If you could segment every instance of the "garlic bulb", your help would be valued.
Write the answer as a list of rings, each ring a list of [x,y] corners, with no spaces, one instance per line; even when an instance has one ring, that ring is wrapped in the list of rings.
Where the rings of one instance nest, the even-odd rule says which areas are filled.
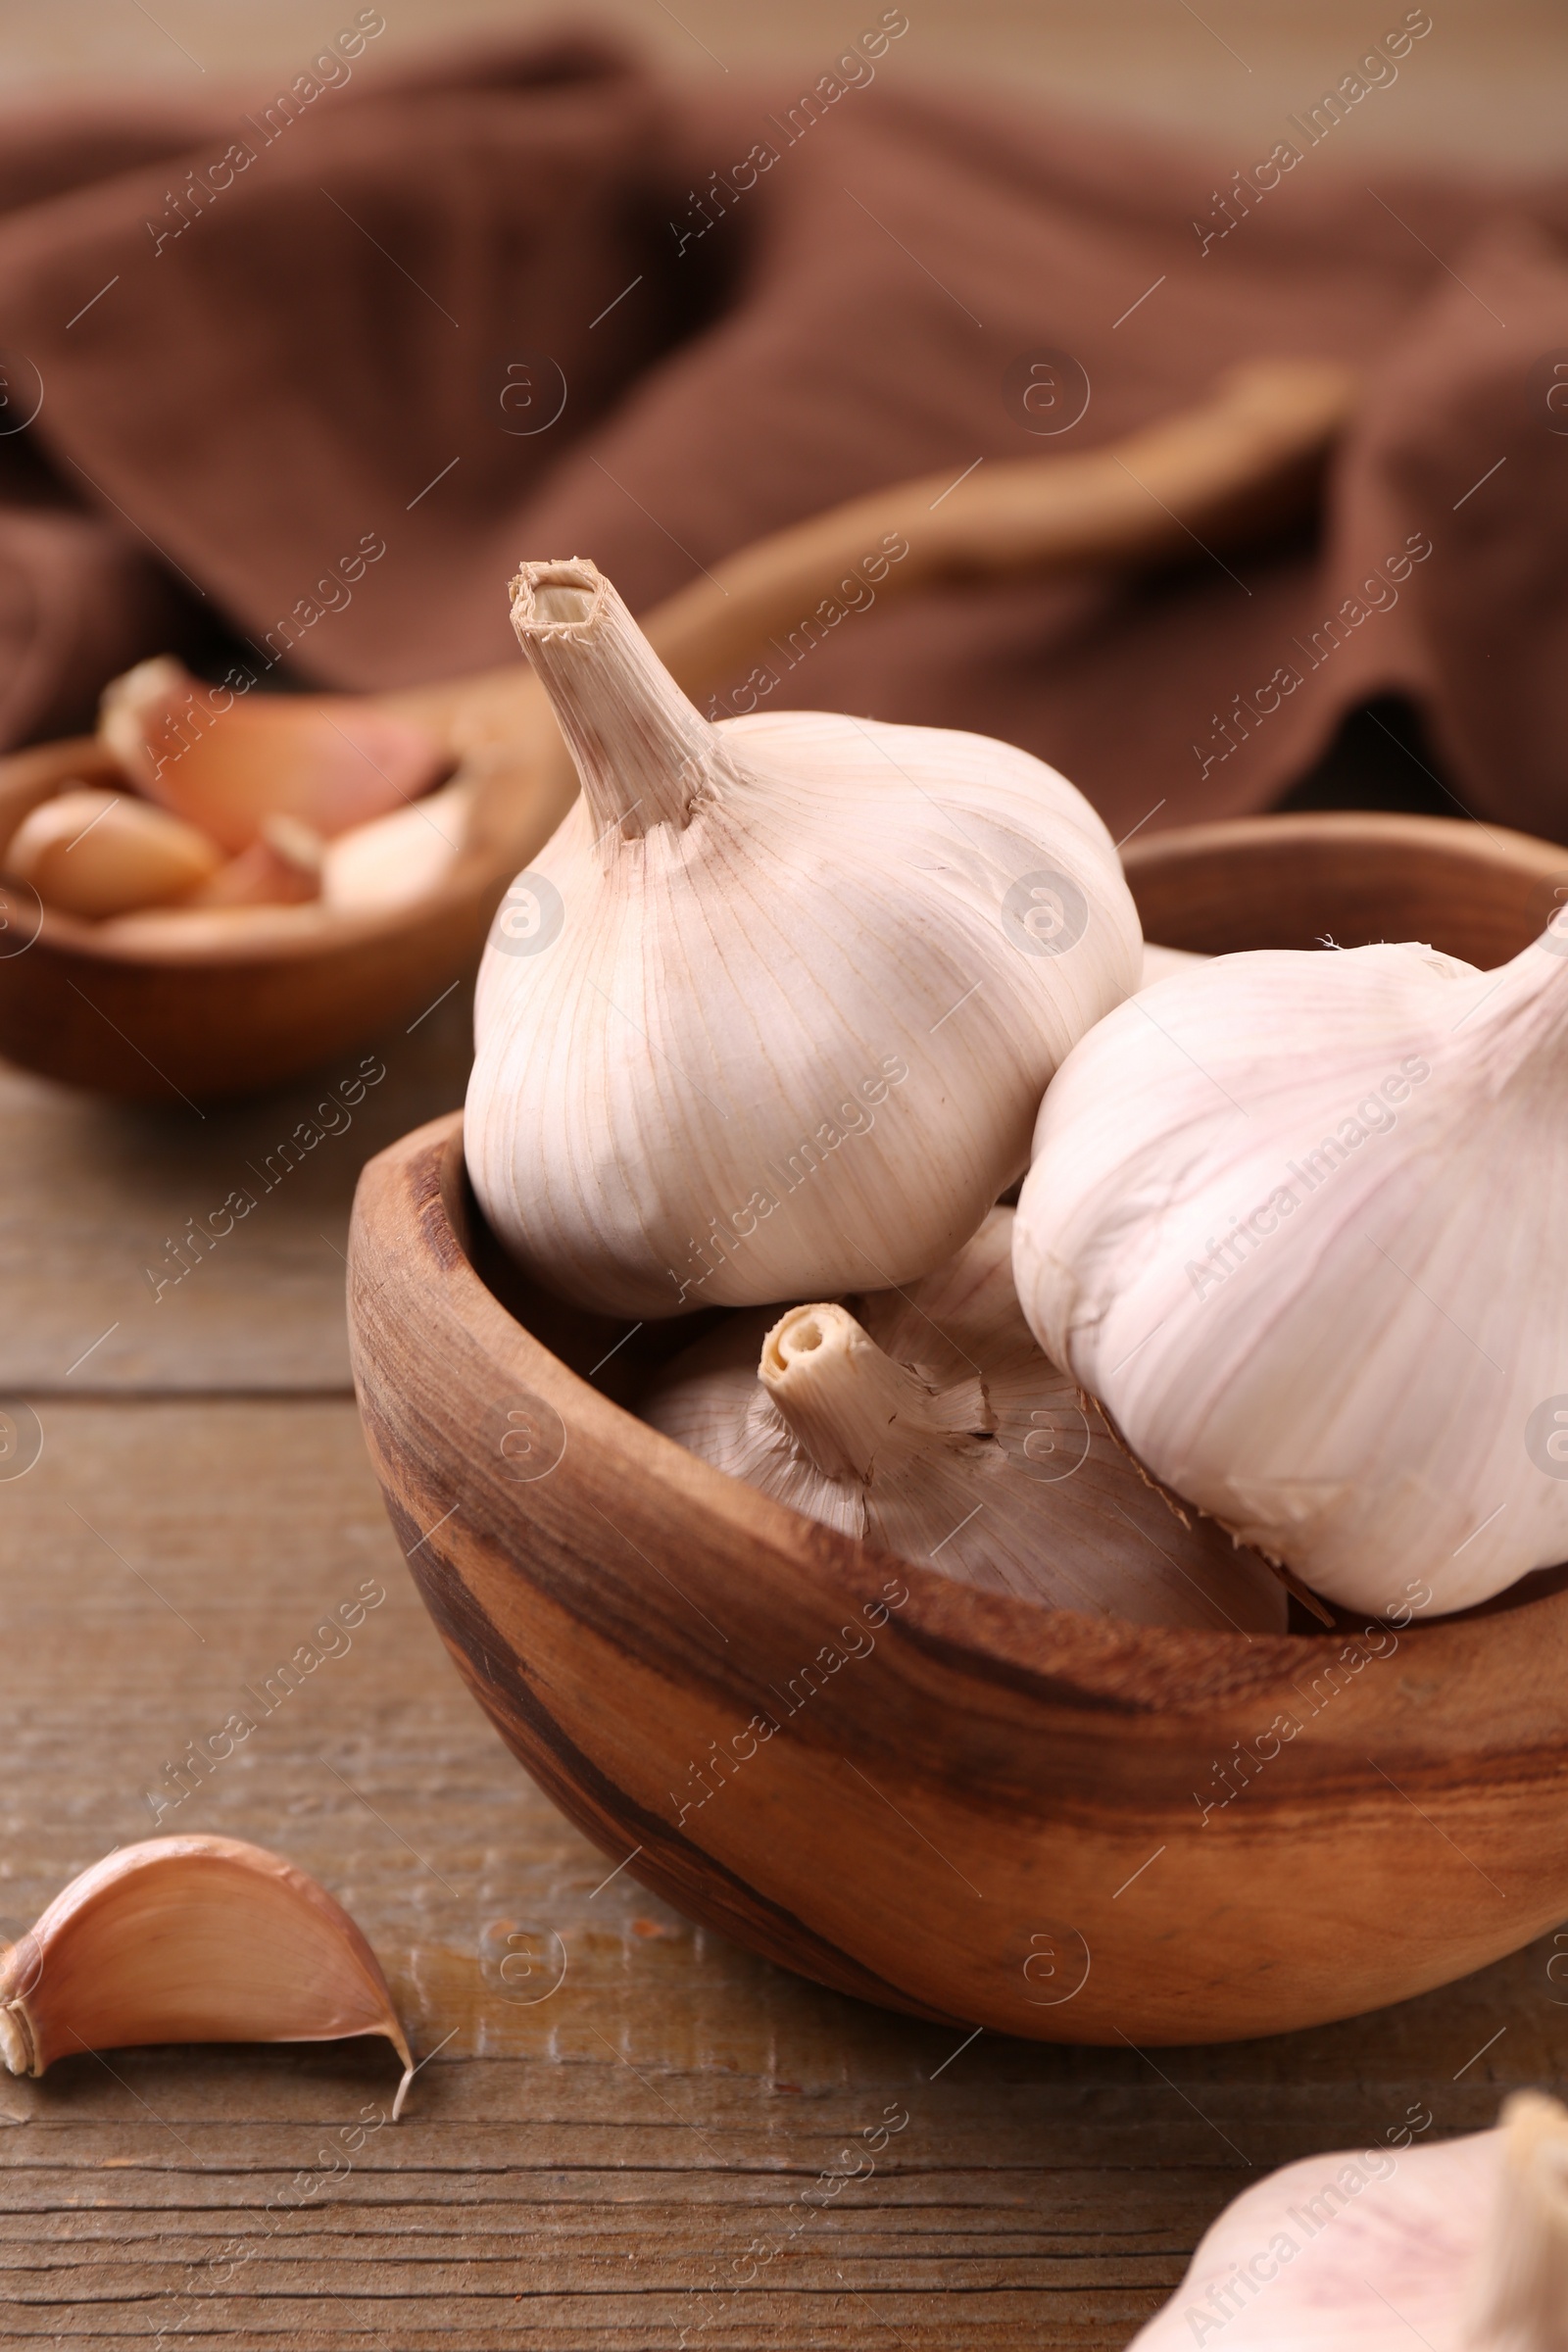
[[[403,805],[431,784],[447,762],[444,750],[427,730],[351,697],[265,695],[204,685],[169,656],[142,662],[105,689],[100,717],[100,738],[136,789],[205,830],[233,854],[248,848],[268,814],[287,813],[328,837]]]
[[[1549,935],[1491,974],[1415,945],[1228,956],[1171,979],[1115,1012],[1076,1050],[1045,1097],[1016,1226],[1015,1270],[1022,1306],[1041,1345],[1090,1389],[1153,1474],[1338,1602],[1377,1611],[1412,1572],[1427,1579],[1440,1611],[1482,1601],[1530,1570],[1568,1558],[1568,1257],[1554,1213],[1568,1141],[1558,1063],[1568,1040],[1568,963]]]
[[[1160,946],[1145,941],[1140,987],[1146,989],[1180,972],[1196,968],[1210,959],[1193,952]]]
[[[1282,2169],[1243,2192],[1208,2230],[1171,2303],[1137,2335],[1129,2352],[1174,2352],[1222,2343],[1225,2352],[1396,2352],[1421,2343],[1431,2352],[1568,2352],[1568,2111],[1543,2093],[1521,2092],[1506,2100],[1499,2129],[1427,2146],[1409,2144],[1424,2124],[1405,2122],[1386,2136],[1393,2144],[1315,2157]]]
[[[767,1328],[774,1310],[740,1314],[673,1361],[642,1402],[643,1417],[692,1450],[812,1517],[969,1583],[1094,1614],[1223,1631],[1285,1632],[1287,1596],[1272,1571],[1207,1524],[1185,1525],[1033,1342],[1016,1303],[1010,1273],[1012,1211],[997,1208],[954,1259],[906,1291],[869,1294],[849,1303],[796,1306]]]
[[[11,2074],[41,2076],[55,2058],[90,2050],[165,2042],[319,2040],[372,2034],[390,2039],[406,2070],[392,2112],[397,2116],[414,2072],[412,2056],[379,1965],[356,1923],[317,1882],[281,1856],[248,1843],[218,1836],[167,1836],[117,1849],[81,1874],[55,1898],[32,1929],[0,1956],[0,2054]]]
[[[460,778],[407,807],[339,834],[326,848],[322,863],[321,894],[328,907],[341,911],[400,906],[437,888],[464,849],[474,791],[472,780]]]
[[[798,712],[708,723],[665,673],[608,580],[577,561],[527,565],[517,582],[513,622],[552,700],[583,782],[581,798],[500,913],[481,966],[466,1137],[470,1175],[494,1230],[531,1274],[576,1303],[640,1317],[909,1281],[952,1254],[1025,1162],[1032,1116],[1047,1080],[1075,1040],[1139,982],[1138,921],[1106,830],[1074,787],[1026,753],[971,735]]]
[[[102,918],[182,898],[212,877],[222,862],[220,849],[207,835],[129,794],[75,784],[34,807],[13,834],[4,854],[5,870],[17,880],[30,885],[47,905],[85,918]]]

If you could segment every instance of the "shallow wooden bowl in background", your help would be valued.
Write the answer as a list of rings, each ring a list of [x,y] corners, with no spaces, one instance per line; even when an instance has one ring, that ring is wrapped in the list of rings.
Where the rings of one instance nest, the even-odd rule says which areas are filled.
[[[476,676],[366,698],[368,707],[420,725],[476,782],[466,849],[440,887],[403,906],[352,915],[305,906],[254,911],[242,928],[216,942],[208,925],[181,939],[130,946],[99,926],[41,906],[33,891],[0,882],[0,1054],[75,1085],[142,1101],[201,1100],[258,1091],[421,1010],[474,969],[489,922],[510,881],[536,855],[568,808],[577,786],[545,697],[522,659]],[[1354,404],[1357,386],[1346,369],[1310,360],[1264,360],[1229,371],[1203,402],[1107,446],[995,464],[956,482],[943,474],[880,488],[741,550],[644,615],[643,628],[680,685],[697,698],[737,676],[772,634],[837,625],[836,591],[866,599],[866,580],[846,578],[882,547],[903,546],[902,556],[882,558],[876,596],[884,605],[948,580],[1104,568],[1132,571],[1189,559],[1195,532],[1207,545],[1243,545],[1311,512],[1327,453]],[[0,852],[30,808],[72,780],[114,784],[119,775],[91,738],[50,744],[0,760]],[[263,698],[276,720],[290,719],[278,698]],[[286,697],[296,718],[310,699]]]
[[[921,2015],[1047,2039],[1170,2043],[1245,2037],[1347,2016],[1421,1991],[1515,1949],[1568,1912],[1568,1592],[1529,1589],[1508,1605],[1446,1622],[1251,1639],[1099,1621],[984,1593],[834,1534],[695,1459],[623,1409],[652,1360],[692,1337],[689,1321],[635,1333],[532,1293],[499,1255],[467,1190],[456,1113],[415,1133],[367,1166],[356,1202],[349,1296],[356,1377],[369,1447],[410,1565],[461,1673],[518,1759],[606,1854],[692,1916],[823,1984]],[[1528,944],[1551,910],[1568,851],[1442,819],[1302,814],[1213,826],[1142,844],[1128,865],[1150,936],[1195,950],[1413,937],[1488,964]],[[1390,1561],[1391,1594],[1420,1564]]]

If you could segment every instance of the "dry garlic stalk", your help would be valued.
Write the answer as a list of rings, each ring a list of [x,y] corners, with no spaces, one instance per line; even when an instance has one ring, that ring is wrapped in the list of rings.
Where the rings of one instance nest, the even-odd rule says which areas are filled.
[[[1287,1596],[1272,1571],[1202,1521],[1186,1527],[1029,1337],[1009,1276],[1012,1211],[999,1208],[949,1263],[906,1291],[793,1308],[767,1328],[773,1310],[739,1315],[670,1364],[641,1407],[652,1424],[719,1467],[819,1520],[969,1583],[1098,1615],[1224,1631],[1284,1632]]]
[[[1289,2166],[1243,2192],[1202,2238],[1185,2280],[1165,2309],[1135,2338],[1131,2352],[1190,2352],[1206,2345],[1232,2352],[1395,2352],[1422,2343],[1432,2352],[1568,2352],[1568,2112],[1543,2093],[1521,2092],[1506,2100],[1499,2129],[1429,2146],[1386,2146],[1325,2155]]]
[[[1138,921],[1106,830],[1075,788],[1026,753],[972,735],[795,711],[710,724],[668,677],[612,588],[589,563],[528,564],[517,582],[513,621],[553,704],[582,778],[582,798],[502,909],[481,968],[466,1138],[471,1177],[495,1231],[537,1279],[580,1304],[644,1317],[912,1280],[953,1252],[1024,1164],[1033,1114],[1047,1080],[1075,1040],[1139,982]]]
[[[1481,1601],[1531,1570],[1568,1558],[1568,1273],[1555,1206],[1568,1161],[1568,960],[1549,936],[1489,974],[1418,946],[1228,956],[1173,978],[1116,1011],[1076,1050],[1045,1097],[1016,1226],[1015,1270],[1023,1309],[1041,1345],[1094,1394],[1154,1475],[1339,1603],[1377,1610],[1411,1573],[1426,1578],[1443,1611]]]
[[[75,1879],[0,1961],[0,2054],[11,2074],[40,2076],[56,2058],[90,2050],[156,2043],[319,2040],[373,2034],[391,2040],[406,2070],[392,2112],[398,2115],[415,2068],[380,1967],[355,1922],[318,1884],[284,1858],[248,1843],[214,1836],[171,1836],[119,1849]]]

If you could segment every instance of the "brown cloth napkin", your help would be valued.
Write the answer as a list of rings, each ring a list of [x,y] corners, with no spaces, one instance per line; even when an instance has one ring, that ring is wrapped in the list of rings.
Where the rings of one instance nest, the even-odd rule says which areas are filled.
[[[748,540],[882,482],[1112,438],[1198,398],[1225,366],[1255,355],[1327,354],[1364,369],[1365,405],[1334,466],[1321,537],[1209,557],[1152,581],[985,585],[850,612],[770,690],[770,702],[973,728],[1023,743],[1081,783],[1118,833],[1266,807],[1312,763],[1346,712],[1382,691],[1411,697],[1466,807],[1549,835],[1568,832],[1568,185],[1410,172],[1358,160],[1356,113],[1420,65],[1423,11],[1254,153],[1189,155],[1150,136],[921,83],[918,26],[890,7],[850,47],[760,86],[666,86],[611,47],[570,35],[392,69],[377,64],[375,9],[255,97],[85,105],[12,118],[0,161],[0,731],[14,743],[78,724],[106,677],[147,652],[221,645],[275,680],[379,689],[515,660],[504,584],[521,558],[588,555],[643,609]],[[1023,398],[1042,353],[1057,352],[1055,411]]]

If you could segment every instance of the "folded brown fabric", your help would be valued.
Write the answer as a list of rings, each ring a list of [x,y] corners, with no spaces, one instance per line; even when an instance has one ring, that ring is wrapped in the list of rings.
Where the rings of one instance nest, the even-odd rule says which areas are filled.
[[[1475,811],[1551,834],[1567,827],[1568,186],[1360,165],[1354,116],[1396,73],[1420,71],[1421,9],[1256,156],[1186,154],[1140,132],[921,86],[917,25],[889,7],[846,49],[756,89],[666,87],[609,45],[572,36],[390,70],[376,64],[381,18],[373,9],[263,92],[198,104],[102,103],[13,118],[0,166],[0,731],[13,743],[78,723],[107,675],[143,654],[234,632],[254,669],[299,682],[377,689],[514,659],[504,584],[522,557],[590,556],[643,608],[750,539],[879,483],[1052,448],[1089,448],[1196,399],[1226,366],[1256,355],[1326,354],[1364,370],[1365,406],[1334,466],[1321,536],[1193,562],[1154,581],[986,585],[852,614],[779,677],[773,701],[974,728],[1024,743],[1084,785],[1118,832],[1265,807],[1312,762],[1348,710],[1385,690],[1415,700],[1455,790]],[[1076,422],[1024,403],[1032,358],[1065,351],[1088,382]]]

